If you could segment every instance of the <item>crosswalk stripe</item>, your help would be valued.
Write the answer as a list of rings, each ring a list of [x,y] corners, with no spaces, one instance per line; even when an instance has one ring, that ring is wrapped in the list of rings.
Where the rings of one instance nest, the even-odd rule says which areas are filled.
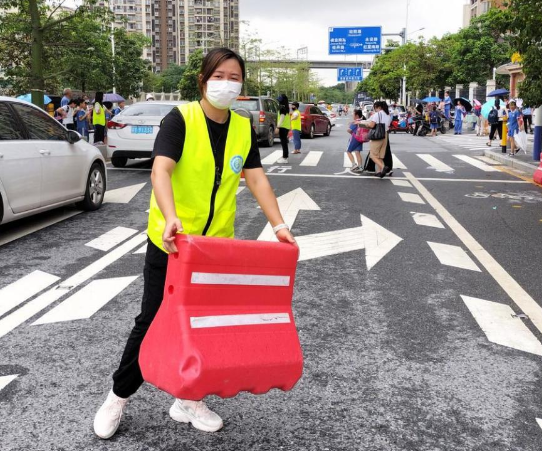
[[[300,166],[317,166],[324,152],[320,151],[310,151],[304,159],[300,164]]]
[[[489,341],[503,346],[538,355],[542,355],[542,345],[520,318],[514,316],[514,311],[507,305],[466,296],[461,295],[462,299]]]
[[[432,155],[428,154],[416,154],[418,157],[427,163],[434,169],[438,172],[454,172],[454,169],[439,160]]]
[[[348,154],[346,152],[342,155],[344,155],[343,162],[343,166],[344,168],[348,168],[352,167],[352,164],[349,158],[348,159]]]
[[[271,165],[275,163],[282,155],[282,150],[278,150],[274,151],[269,155],[260,161],[264,165]]]
[[[396,180],[390,179],[392,183],[394,186],[407,187],[412,187],[412,184],[409,182],[405,180]]]
[[[134,252],[132,253],[135,254],[146,254],[147,250],[147,248],[148,244],[146,243],[145,245],[138,249]]]
[[[0,290],[0,317],[4,314],[54,283],[60,279],[59,277],[37,270],[36,270]]]
[[[89,318],[93,315],[137,278],[137,276],[96,280],[93,281],[76,293],[48,312],[31,325],[45,324]]]
[[[470,157],[466,155],[454,155],[452,156],[467,163],[483,171],[488,172],[500,172],[499,170],[485,163],[474,158]]]
[[[395,154],[394,153],[392,157],[393,159],[393,165],[394,169],[399,169],[406,170],[407,168]]]
[[[136,233],[137,233],[137,230],[129,228],[121,227],[119,226],[103,234],[97,238],[85,244],[86,246],[94,248],[103,251],[107,251],[124,241]]]
[[[427,242],[433,251],[440,263],[444,265],[481,272],[481,271],[476,264],[470,257],[461,247],[457,246],[444,244],[443,243]]]
[[[410,193],[398,192],[399,195],[404,202],[414,203],[419,204],[426,204],[423,200],[419,195],[414,193]]]
[[[10,383],[18,377],[18,374],[14,374],[16,375],[0,376],[0,391],[2,390]]]
[[[411,212],[411,213],[416,224],[419,225],[431,227],[444,229],[444,226],[436,216],[431,214]]]
[[[147,183],[143,183],[125,187],[107,191],[104,196],[104,203],[121,203],[125,204],[130,202],[139,192]]]

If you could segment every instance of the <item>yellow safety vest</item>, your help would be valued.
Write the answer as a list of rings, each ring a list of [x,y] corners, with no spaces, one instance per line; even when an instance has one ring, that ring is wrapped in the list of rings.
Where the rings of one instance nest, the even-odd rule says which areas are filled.
[[[301,131],[301,114],[299,111],[299,110],[294,111],[298,113],[298,115],[297,119],[295,119],[291,118],[291,126],[292,130],[296,130]],[[293,112],[292,115],[294,114]]]
[[[93,118],[93,124],[96,125],[100,125],[104,126],[106,125],[105,112],[104,106],[98,103],[97,103],[100,107],[100,113],[96,113],[96,112],[97,111],[93,110],[92,120]]]
[[[288,112],[285,116],[284,120],[280,128],[284,128],[290,130],[291,128],[290,119],[290,115]],[[280,106],[277,119],[277,123],[280,119],[281,114],[280,111]]]
[[[185,140],[182,155],[173,172],[171,179],[177,215],[182,222],[183,234],[233,238],[236,207],[236,192],[238,188],[242,169],[250,150],[252,141],[250,120],[232,111],[227,134],[222,177],[217,185],[216,166],[205,116],[198,101],[178,106],[184,119],[186,130]],[[165,228],[165,219],[159,208],[153,191],[151,195],[148,229],[148,236],[155,245],[163,250],[162,234]]]

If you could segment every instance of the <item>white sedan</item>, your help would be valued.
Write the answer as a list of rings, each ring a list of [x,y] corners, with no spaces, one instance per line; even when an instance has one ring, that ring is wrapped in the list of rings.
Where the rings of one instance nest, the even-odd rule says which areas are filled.
[[[162,119],[174,108],[179,105],[188,102],[184,101],[147,101],[133,104],[114,117],[108,124],[107,149],[107,154],[114,167],[124,167],[128,159],[141,158],[150,158],[152,153],[155,140],[159,130]]]
[[[86,210],[97,210],[103,202],[106,187],[106,176],[105,161],[99,150],[82,139],[76,131],[69,131],[41,109],[27,102],[0,96],[0,223],[5,223],[41,212],[76,202]]]
[[[332,112],[331,112],[324,107],[326,106],[319,106],[320,109],[325,116],[327,116],[330,121],[332,127],[334,127],[335,126],[337,121],[337,117],[336,113]]]

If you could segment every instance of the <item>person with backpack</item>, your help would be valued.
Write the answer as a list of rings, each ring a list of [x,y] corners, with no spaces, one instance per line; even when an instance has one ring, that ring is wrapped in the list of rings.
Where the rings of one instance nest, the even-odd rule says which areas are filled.
[[[432,110],[429,115],[431,132],[431,136],[436,137],[437,135],[437,131],[439,127],[440,117],[437,111],[437,108],[435,104],[432,108]]]
[[[499,139],[500,140],[502,139],[503,123],[503,118],[506,114],[503,107],[501,108],[499,99],[495,99],[494,105],[488,115],[488,122],[491,128],[490,130],[489,141],[485,144],[489,147],[491,147],[493,139],[495,138],[495,133],[498,133]]]
[[[348,147],[346,151],[348,157],[352,165],[350,170],[354,172],[357,171],[362,171],[362,164],[361,153],[363,150],[363,143],[368,131],[356,124],[356,121],[364,120],[364,118],[361,110],[357,109],[353,111],[353,117],[354,121],[350,124],[347,132],[351,135],[348,143]],[[355,154],[355,160],[354,158],[353,153]]]

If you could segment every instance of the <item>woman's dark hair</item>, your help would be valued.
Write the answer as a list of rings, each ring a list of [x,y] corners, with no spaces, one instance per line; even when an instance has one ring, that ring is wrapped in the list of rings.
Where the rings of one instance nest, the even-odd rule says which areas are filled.
[[[494,104],[496,108],[499,108],[500,106],[500,101],[499,99],[495,99],[495,103]]]
[[[437,109],[437,107],[435,106],[434,107],[433,105],[432,110],[434,113]]]
[[[103,106],[108,109],[111,109],[113,107],[113,103],[107,101],[103,103]]]
[[[289,114],[289,103],[286,94],[282,93],[278,96],[278,100],[280,107],[280,114]]]
[[[245,63],[242,57],[232,50],[227,48],[215,48],[208,53],[203,59],[200,71],[200,76],[198,80],[198,87],[201,94],[203,95],[203,87],[207,82],[219,66],[225,61],[229,59],[236,59],[241,68],[242,80],[243,82],[246,76]]]
[[[354,111],[354,115],[361,119],[363,118],[363,114],[361,109],[357,109],[355,110]]]
[[[96,92],[95,97],[95,103],[103,104],[103,92]]]
[[[389,110],[388,104],[385,101],[381,101],[380,104],[380,106],[385,113],[386,115],[390,115]]]

